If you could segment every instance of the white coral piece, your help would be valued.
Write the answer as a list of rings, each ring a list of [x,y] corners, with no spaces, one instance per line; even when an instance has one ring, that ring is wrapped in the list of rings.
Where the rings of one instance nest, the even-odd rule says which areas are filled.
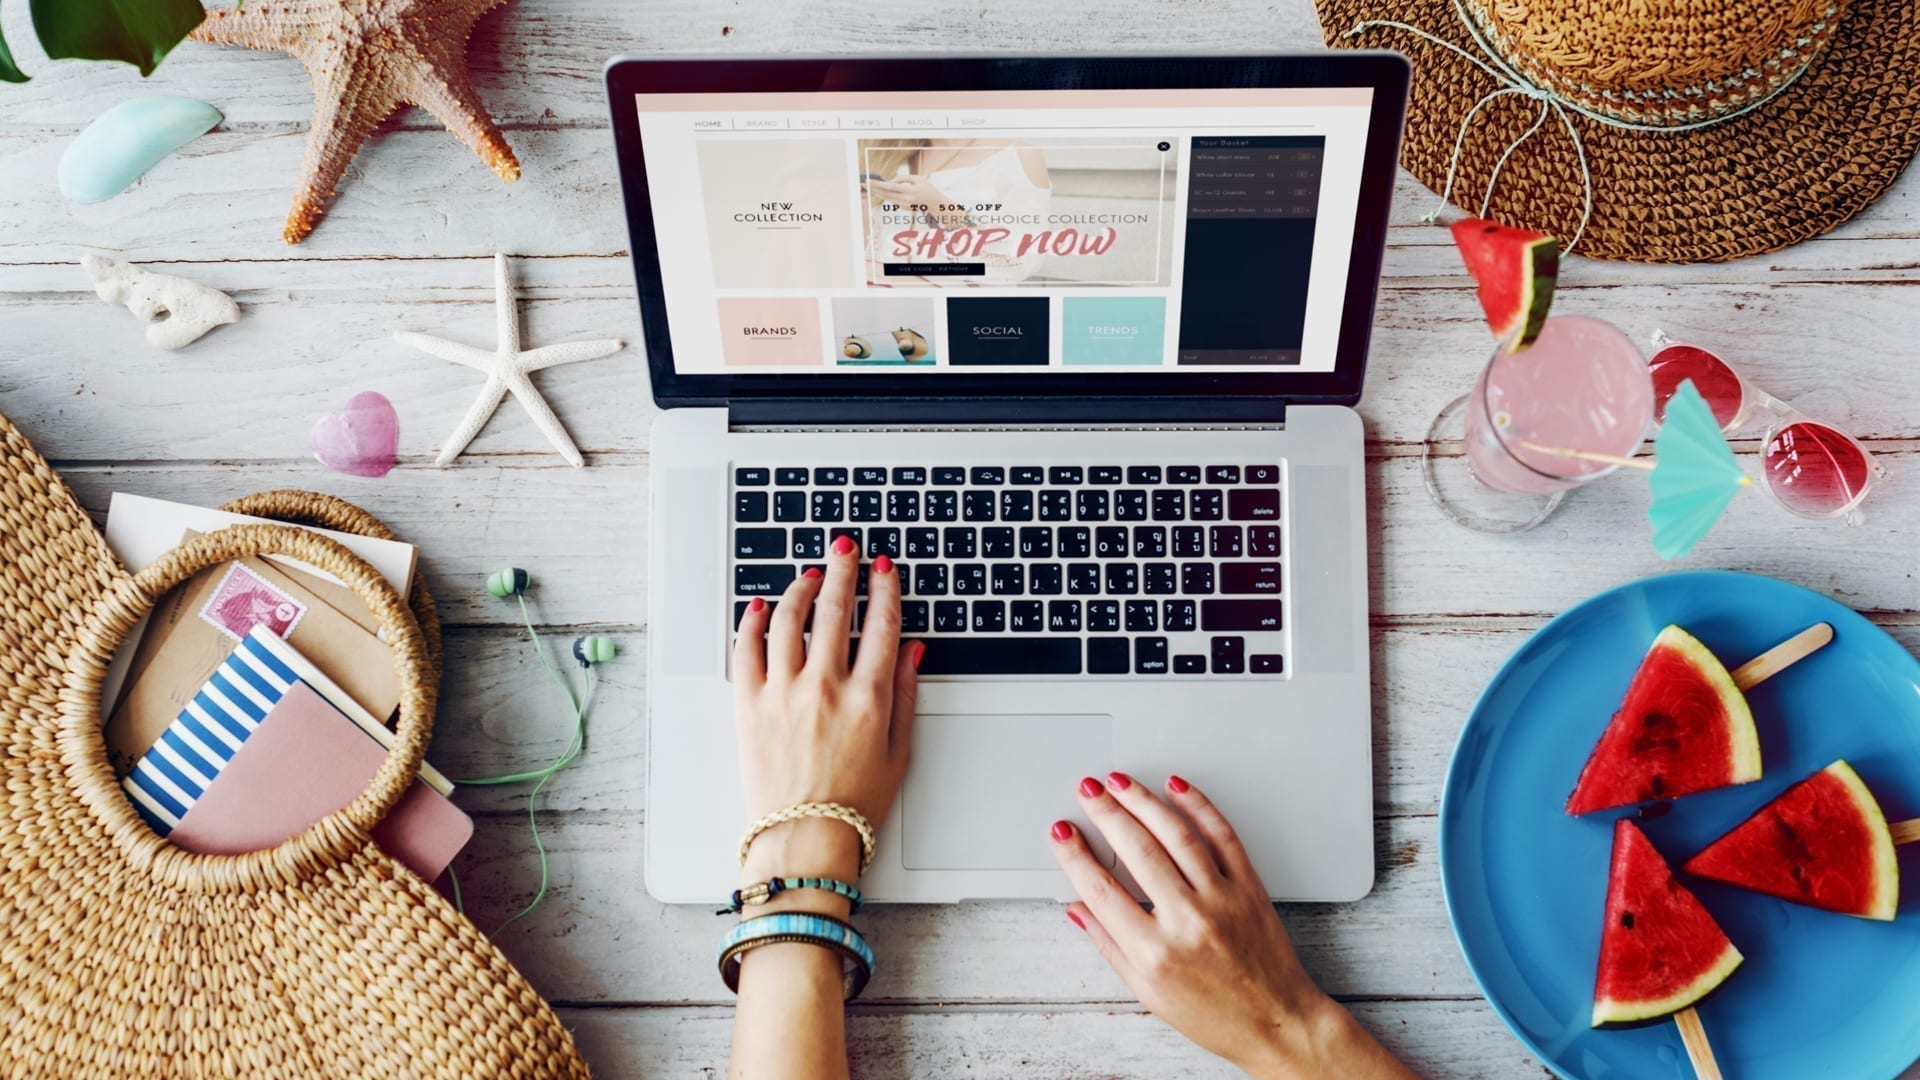
[[[150,272],[123,261],[93,254],[83,255],[81,265],[93,280],[97,295],[104,301],[123,304],[135,315],[148,322],[146,333],[149,344],[169,351],[190,344],[215,327],[237,321],[241,314],[238,305],[224,292],[181,277]]]

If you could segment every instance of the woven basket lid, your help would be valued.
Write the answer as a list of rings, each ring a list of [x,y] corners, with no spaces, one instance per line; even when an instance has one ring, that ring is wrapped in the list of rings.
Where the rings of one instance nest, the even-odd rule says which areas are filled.
[[[1460,144],[1453,199],[1475,214],[1497,166],[1499,174],[1486,215],[1570,239],[1580,227],[1584,201],[1581,149],[1592,181],[1593,207],[1575,252],[1594,258],[1657,262],[1719,261],[1776,250],[1833,228],[1869,204],[1893,183],[1920,144],[1920,4],[1901,0],[1315,0],[1329,45],[1401,50],[1411,58],[1415,74],[1402,163],[1422,183],[1441,191]],[[1502,69],[1565,103],[1564,114],[1578,132],[1579,145],[1553,114],[1529,136],[1547,105],[1516,92],[1486,101],[1462,136],[1463,120],[1486,95],[1515,84]],[[1408,29],[1379,24],[1401,23],[1459,47],[1481,64]]]

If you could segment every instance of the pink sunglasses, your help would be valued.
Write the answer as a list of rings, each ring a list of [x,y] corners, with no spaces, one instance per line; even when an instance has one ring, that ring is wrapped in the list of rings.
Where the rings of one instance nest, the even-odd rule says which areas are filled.
[[[1811,419],[1789,405],[1752,385],[1716,353],[1698,346],[1676,342],[1657,330],[1652,340],[1657,350],[1648,362],[1654,388],[1656,421],[1663,421],[1666,405],[1682,383],[1691,379],[1727,435],[1736,433],[1762,414],[1767,422],[1762,453],[1761,482],[1772,497],[1791,513],[1814,520],[1847,516],[1849,524],[1858,523],[1854,512],[1877,480],[1887,472],[1856,438],[1829,424]]]

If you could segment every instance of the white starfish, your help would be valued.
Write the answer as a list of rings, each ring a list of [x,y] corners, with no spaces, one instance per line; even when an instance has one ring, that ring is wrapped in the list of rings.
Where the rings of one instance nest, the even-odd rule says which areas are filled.
[[[498,337],[496,349],[486,350],[428,335],[410,332],[396,332],[394,339],[442,358],[487,372],[488,378],[481,392],[435,460],[438,467],[447,467],[470,443],[510,391],[557,450],[575,467],[584,466],[584,458],[528,375],[546,368],[604,357],[624,347],[621,340],[575,341],[522,350],[520,322],[507,255],[496,254]]]

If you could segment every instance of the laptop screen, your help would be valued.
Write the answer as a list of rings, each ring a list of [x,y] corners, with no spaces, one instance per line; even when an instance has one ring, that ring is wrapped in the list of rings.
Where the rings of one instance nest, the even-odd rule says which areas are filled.
[[[1327,373],[1336,368],[1375,92],[1363,86],[1201,88],[657,93],[633,94],[675,373],[682,375],[906,375],[935,380],[966,374]]]

